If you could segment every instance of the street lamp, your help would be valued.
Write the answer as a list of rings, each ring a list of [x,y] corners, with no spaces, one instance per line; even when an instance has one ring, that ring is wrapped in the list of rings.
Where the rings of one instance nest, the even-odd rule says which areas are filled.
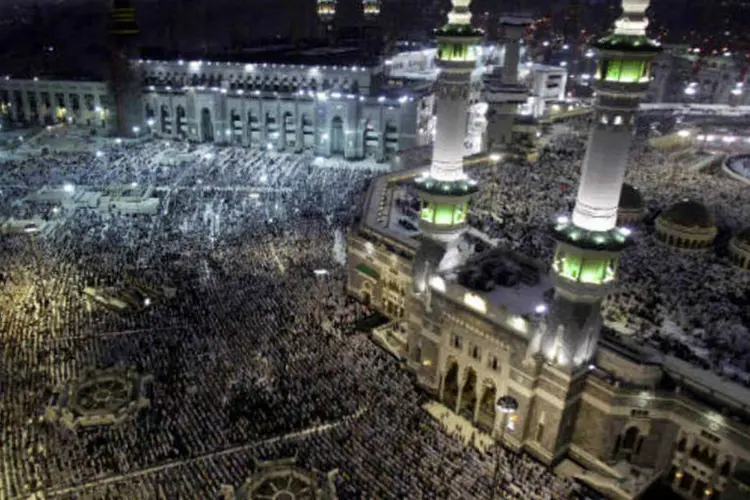
[[[501,413],[501,426],[499,438],[496,442],[496,460],[495,469],[493,477],[492,488],[490,496],[491,500],[495,500],[496,491],[498,486],[500,471],[500,455],[502,451],[502,445],[509,416],[517,411],[519,405],[517,400],[513,397],[509,395],[501,396],[497,401],[496,406],[497,411]]]

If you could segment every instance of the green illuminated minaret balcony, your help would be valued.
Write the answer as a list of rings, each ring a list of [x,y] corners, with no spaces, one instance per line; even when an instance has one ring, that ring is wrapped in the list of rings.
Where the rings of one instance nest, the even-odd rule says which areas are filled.
[[[614,33],[595,42],[592,46],[599,51],[599,62],[596,74],[597,81],[604,82],[629,83],[649,83],[651,76],[651,66],[654,56],[661,51],[660,45],[644,35],[636,34],[630,34]]]
[[[469,8],[470,0],[453,0],[453,9],[448,15],[448,23],[434,32],[438,41],[437,54],[438,61],[450,63],[475,62],[478,55],[478,45],[485,33],[481,30],[470,25],[471,15]]]
[[[571,223],[566,217],[561,217],[551,228],[557,242],[552,267],[552,274],[558,288],[565,290],[580,297],[589,296],[595,297],[604,295],[603,291],[613,285],[616,279],[620,252],[633,243],[628,228],[617,228],[607,231],[594,231],[582,229]]]
[[[464,179],[453,181],[440,181],[428,176],[415,179],[415,185],[420,194],[421,201],[420,218],[420,228],[425,233],[436,235],[454,233],[463,229],[466,225],[470,198],[478,191],[477,183],[469,179]]]

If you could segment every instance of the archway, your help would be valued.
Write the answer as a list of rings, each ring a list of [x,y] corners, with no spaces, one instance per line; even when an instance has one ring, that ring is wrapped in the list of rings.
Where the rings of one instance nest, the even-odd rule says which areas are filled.
[[[314,128],[312,120],[309,115],[303,114],[301,118],[302,133],[303,139],[303,145],[305,149],[309,149],[314,147]]]
[[[372,157],[376,156],[377,152],[378,144],[378,132],[369,120],[365,122],[363,129],[363,139],[364,153],[366,157]]]
[[[332,155],[343,155],[345,142],[343,120],[341,117],[337,116],[333,118],[331,125],[330,138],[331,144],[331,148],[330,150]]]
[[[234,143],[242,143],[242,121],[240,115],[236,109],[232,109],[230,113],[231,135],[232,133],[231,141]]]
[[[260,128],[259,115],[252,111],[248,111],[248,116],[247,116],[249,132],[249,137],[251,144],[257,144],[260,140]]]
[[[458,365],[455,359],[448,359],[447,370],[443,385],[443,392],[442,401],[445,406],[452,410],[455,410],[458,394]]]
[[[211,114],[210,110],[207,108],[203,108],[201,112],[201,133],[203,141],[214,141],[214,133]]]
[[[396,125],[391,122],[386,122],[384,130],[384,135],[385,151],[387,155],[394,153],[398,150],[398,129]]]
[[[91,126],[93,124],[96,107],[94,95],[90,94],[84,94],[84,100],[86,115],[86,122],[87,126]]]
[[[150,119],[155,119],[155,112],[154,108],[150,103],[146,103],[145,108],[145,116],[147,120]]]
[[[160,109],[160,113],[161,131],[163,134],[167,134],[171,133],[170,125],[169,109],[167,105],[162,105]]]
[[[276,121],[276,117],[271,113],[267,112],[265,116],[265,129],[266,139],[270,144],[274,140],[278,138],[278,125]]]
[[[473,368],[468,368],[466,371],[465,378],[461,394],[461,402],[458,414],[463,417],[472,422],[474,421],[474,412],[477,401],[476,391],[477,379],[476,373]]]
[[[283,143],[285,147],[292,148],[296,147],[296,128],[293,114],[290,112],[285,112],[283,115]]]
[[[639,433],[638,427],[632,426],[623,434],[621,435],[622,439],[618,436],[618,443],[615,454],[619,456],[624,456],[626,460],[630,460],[632,455],[638,453]]]
[[[176,111],[176,122],[177,132],[179,136],[184,137],[187,135],[187,131],[186,112],[183,106],[177,106]]]
[[[494,426],[496,409],[497,391],[494,382],[488,379],[483,382],[482,394],[477,422],[477,426],[491,434]]]

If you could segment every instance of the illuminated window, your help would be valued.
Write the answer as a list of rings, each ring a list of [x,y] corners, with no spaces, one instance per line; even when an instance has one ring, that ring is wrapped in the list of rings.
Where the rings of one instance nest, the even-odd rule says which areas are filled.
[[[605,262],[600,260],[584,260],[581,267],[580,280],[583,283],[587,283],[598,284],[603,282],[605,270]]]
[[[580,257],[573,255],[568,255],[562,259],[562,263],[559,273],[564,277],[572,280],[577,282],[579,275],[581,267],[581,261]]]
[[[614,125],[622,125],[623,121],[622,116],[619,116],[619,115],[614,118]]]
[[[607,125],[608,123],[608,118],[606,115],[602,114],[600,118],[600,122],[603,124]]]

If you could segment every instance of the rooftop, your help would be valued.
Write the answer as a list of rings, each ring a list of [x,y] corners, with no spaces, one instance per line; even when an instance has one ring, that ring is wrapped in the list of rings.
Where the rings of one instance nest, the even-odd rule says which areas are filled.
[[[489,317],[498,316],[507,323],[513,316],[518,320],[540,312],[537,308],[548,303],[552,297],[553,285],[547,272],[537,263],[502,247],[491,247],[471,232],[464,236],[467,244],[473,245],[472,251],[462,252],[466,260],[458,259],[452,268],[441,273],[446,285],[446,292],[473,309],[482,309],[477,303],[471,303],[467,298],[467,294],[482,299]]]
[[[142,49],[141,58],[149,60],[183,60],[187,61],[196,60],[233,63],[271,63],[301,65],[344,66],[363,66],[370,67],[379,65],[380,61],[375,57],[368,57],[359,47],[353,46],[336,47],[311,45],[305,46],[297,46],[293,44],[280,44],[261,47],[254,47],[212,54],[198,53],[182,53],[152,48]]]
[[[595,41],[594,46],[600,50],[649,53],[657,53],[662,50],[659,43],[645,36],[637,36],[613,34]]]

